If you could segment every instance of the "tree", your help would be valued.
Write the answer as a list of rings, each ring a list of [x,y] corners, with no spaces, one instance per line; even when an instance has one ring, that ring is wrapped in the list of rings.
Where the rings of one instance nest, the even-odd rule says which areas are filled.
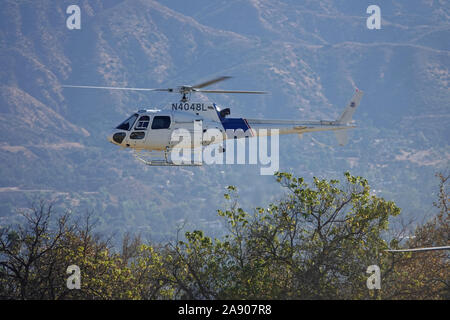
[[[388,247],[386,242],[382,239],[382,232],[387,229],[389,217],[398,215],[400,211],[393,203],[370,194],[370,187],[365,179],[345,173],[346,181],[344,187],[336,180],[315,179],[311,188],[302,178],[296,178],[287,173],[277,173],[276,178],[288,191],[286,198],[266,209],[257,208],[253,217],[238,207],[236,199],[227,211],[219,211],[219,215],[227,219],[229,234],[222,240],[207,238],[200,230],[185,234],[187,241],[179,243],[172,252],[186,268],[177,268],[183,271],[184,287],[189,298],[252,299],[327,299],[360,298],[368,297],[368,291],[365,284],[367,266],[379,262],[378,252]],[[231,200],[236,189],[229,186],[230,193],[225,194],[226,198]]]
[[[136,293],[133,284],[133,277],[129,268],[123,261],[119,254],[112,252],[108,242],[102,241],[93,234],[89,213],[84,224],[78,224],[70,221],[70,214],[67,212],[55,218],[53,204],[42,200],[37,204],[33,204],[29,210],[23,210],[19,213],[24,217],[24,223],[15,228],[9,227],[0,230],[0,298],[5,299],[91,299],[136,298]],[[66,270],[69,265],[77,265],[82,271],[82,283],[81,290],[69,290],[66,285],[67,274]]]
[[[224,219],[228,230],[224,237],[212,239],[200,230],[186,232],[184,238],[164,244],[143,243],[139,237],[124,236],[120,253],[94,232],[90,214],[86,215],[84,221],[74,220],[68,212],[57,216],[52,204],[43,201],[22,212],[24,223],[16,227],[8,227],[0,230],[0,298],[5,299],[421,299],[449,299],[449,283],[448,252],[436,252],[393,255],[384,251],[388,248],[415,247],[448,245],[449,237],[448,194],[446,190],[447,177],[439,176],[441,180],[437,216],[425,224],[417,226],[413,236],[404,244],[394,237],[388,245],[385,234],[390,218],[398,215],[401,211],[394,203],[372,194],[367,180],[345,173],[345,182],[314,178],[309,185],[303,178],[286,173],[276,173],[276,179],[286,190],[285,197],[265,208],[257,208],[250,215],[240,207],[237,188],[230,186],[224,196],[230,202],[226,210],[218,210],[218,215]],[[381,290],[368,290],[366,269],[370,265],[377,265],[381,270],[382,283]],[[81,289],[70,290],[66,285],[68,265],[77,265],[81,272]]]
[[[387,254],[385,258],[391,266],[391,271],[384,281],[387,287],[384,291],[386,292],[386,298],[395,299],[450,299],[450,279],[449,256],[448,251],[429,251],[425,252]],[[447,190],[448,186],[447,184],[449,177],[442,174],[436,174],[440,181],[439,188],[438,201],[433,205],[439,210],[436,216],[429,221],[422,225],[417,226],[413,234],[402,247],[405,248],[417,248],[446,246],[450,245],[450,220],[448,207],[449,199]]]
[[[56,226],[50,231],[51,218],[54,206],[41,201],[27,210],[23,210],[19,212],[25,220],[25,224],[13,229],[9,227],[0,230],[0,297],[4,299],[12,298],[27,299],[38,299],[55,298],[60,285],[56,279],[61,273],[58,269],[58,254],[62,251],[61,240],[65,233],[71,231],[67,225],[68,214],[64,214],[56,219]]]

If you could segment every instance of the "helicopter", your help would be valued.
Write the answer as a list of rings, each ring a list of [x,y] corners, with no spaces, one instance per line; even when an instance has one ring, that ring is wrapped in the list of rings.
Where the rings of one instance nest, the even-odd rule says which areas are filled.
[[[228,90],[205,90],[204,88],[232,77],[222,76],[194,85],[183,85],[173,88],[143,88],[67,85],[61,87],[70,88],[116,90],[124,90],[150,92],[157,91],[180,94],[180,100],[163,109],[146,109],[135,112],[111,131],[108,137],[110,142],[123,148],[133,149],[138,160],[152,166],[193,165],[202,165],[202,162],[175,162],[168,156],[176,149],[188,149],[194,152],[206,146],[217,145],[218,151],[222,153],[227,150],[221,145],[227,140],[263,136],[291,134],[298,134],[300,139],[305,132],[334,131],[339,145],[345,145],[348,141],[347,129],[356,128],[352,123],[352,116],[359,105],[364,92],[358,88],[338,119],[334,120],[315,120],[311,121],[267,119],[232,118],[230,108],[220,108],[216,103],[196,102],[191,101],[191,95],[196,93],[245,94],[264,94],[268,92],[262,91]],[[200,139],[188,139],[178,140],[174,139],[175,133],[181,129],[195,135],[200,135]],[[215,132],[214,139],[201,139],[210,132]]]

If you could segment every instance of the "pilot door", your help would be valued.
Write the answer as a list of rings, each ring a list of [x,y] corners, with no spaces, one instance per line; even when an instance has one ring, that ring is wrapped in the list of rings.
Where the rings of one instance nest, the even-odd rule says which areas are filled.
[[[147,115],[142,115],[138,120],[135,125],[131,133],[130,132],[129,141],[130,147],[137,148],[137,149],[141,148],[145,148],[147,144],[146,142],[148,138],[148,128],[151,118]]]
[[[167,115],[162,115],[160,116],[154,116],[151,123],[151,126],[148,131],[148,136],[146,142],[149,147],[154,150],[165,150],[169,145],[170,140],[171,136],[171,117]]]

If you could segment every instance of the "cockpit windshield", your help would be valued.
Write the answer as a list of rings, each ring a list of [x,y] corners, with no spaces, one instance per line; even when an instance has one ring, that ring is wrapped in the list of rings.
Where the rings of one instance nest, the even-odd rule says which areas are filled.
[[[116,129],[126,130],[129,131],[133,126],[138,116],[138,114],[133,114],[133,115],[128,118],[128,119],[123,122],[118,126],[117,125]]]

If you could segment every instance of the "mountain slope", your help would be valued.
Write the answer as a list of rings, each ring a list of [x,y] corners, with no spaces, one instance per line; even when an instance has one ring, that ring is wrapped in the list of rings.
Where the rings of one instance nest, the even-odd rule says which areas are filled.
[[[438,1],[387,1],[382,4],[382,30],[368,30],[365,25],[367,1],[195,1],[170,1],[118,0],[82,2],[82,30],[68,30],[65,25],[67,1],[2,1],[0,13],[0,55],[4,62],[0,71],[1,135],[0,223],[16,222],[15,209],[38,197],[53,197],[61,207],[70,207],[80,213],[87,209],[94,210],[102,228],[118,235],[125,231],[137,231],[156,239],[173,236],[183,218],[194,224],[205,223],[213,232],[217,231],[215,209],[223,206],[222,194],[226,185],[233,184],[241,191],[241,203],[247,208],[264,205],[283,194],[272,177],[260,176],[258,166],[227,165],[198,168],[149,168],[136,161],[129,152],[121,151],[106,141],[106,133],[136,109],[161,106],[177,101],[178,95],[62,89],[61,84],[73,84],[145,87],[164,87],[196,83],[214,76],[230,75],[235,78],[221,84],[224,89],[268,90],[272,94],[264,96],[213,95],[195,97],[232,108],[232,116],[314,119],[335,119],[357,86],[366,92],[355,117],[359,127],[351,133],[351,144],[339,148],[332,134],[307,135],[302,141],[294,137],[280,137],[280,169],[307,177],[317,176],[340,177],[347,170],[368,178],[376,192],[398,203],[407,215],[421,218],[434,200],[435,185],[434,172],[448,168],[450,153],[448,142],[450,97],[448,68],[450,63],[448,3]]]

